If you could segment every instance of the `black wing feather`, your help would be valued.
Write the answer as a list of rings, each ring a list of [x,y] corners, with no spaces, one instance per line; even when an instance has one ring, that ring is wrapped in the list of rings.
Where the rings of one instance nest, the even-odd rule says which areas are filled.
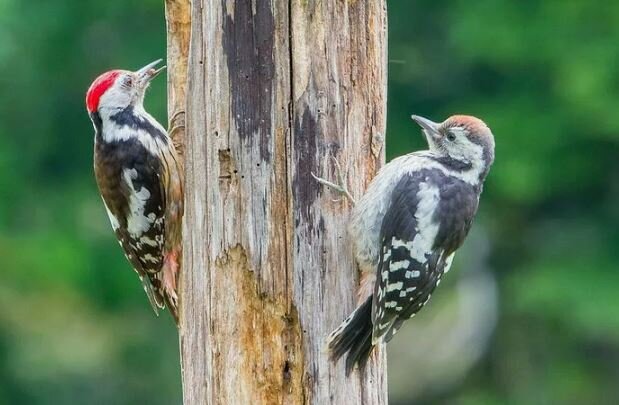
[[[474,215],[477,209],[478,193],[474,187],[437,171],[423,170],[403,176],[393,194],[390,206],[386,213],[381,230],[382,252],[379,262],[374,297],[373,320],[373,339],[375,343],[381,336],[387,341],[391,339],[405,320],[417,313],[426,303],[442,277],[448,257],[461,245],[469,230]],[[419,226],[426,230],[432,226],[436,227],[431,244],[425,243],[419,244],[417,238],[421,238]],[[411,255],[411,248],[425,247],[422,255]]]
[[[477,207],[479,190],[472,186],[436,170],[421,170],[404,175],[395,188],[381,227],[381,250],[379,255],[374,295],[352,313],[329,337],[329,347],[332,359],[337,359],[347,353],[346,366],[347,374],[351,372],[355,364],[365,365],[373,346],[381,339],[388,342],[407,319],[413,316],[426,304],[452,259],[453,253],[462,243],[467,234]],[[416,238],[421,236],[421,246]]]
[[[127,258],[139,276],[150,302],[156,313],[158,308],[164,308],[164,299],[161,293],[160,273],[163,263],[163,249],[165,225],[164,221],[165,207],[165,194],[159,177],[160,163],[156,157],[145,151],[138,141],[132,140],[108,143],[97,138],[95,158],[95,174],[102,197],[110,215],[118,221],[118,227],[115,232]],[[129,218],[132,214],[131,209],[131,198],[135,191],[139,192],[144,189],[148,190],[149,195],[144,206],[143,214],[154,219],[147,230],[136,235],[129,232]],[[131,175],[127,176],[127,170],[131,170]]]

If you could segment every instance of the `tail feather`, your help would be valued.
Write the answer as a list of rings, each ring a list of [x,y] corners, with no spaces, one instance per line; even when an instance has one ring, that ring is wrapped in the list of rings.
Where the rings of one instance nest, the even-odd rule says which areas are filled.
[[[177,325],[179,324],[179,320],[178,307],[176,302],[170,298],[160,286],[161,283],[159,279],[152,279],[149,277],[140,276],[140,281],[142,282],[143,288],[148,298],[150,304],[157,317],[159,316],[159,310],[167,307]]]
[[[164,304],[163,299],[160,295],[156,293],[149,277],[143,275],[139,275],[139,278],[142,284],[144,290],[148,298],[148,300],[153,310],[158,317],[159,315],[159,309],[164,308]]]
[[[176,302],[172,300],[166,295],[165,298],[166,305],[175,322],[178,327],[179,324],[179,316],[178,307]]]
[[[346,374],[349,375],[357,364],[363,370],[373,348],[372,341],[372,322],[371,318],[372,302],[372,297],[370,297],[347,318],[329,337],[328,346],[330,352],[330,356],[333,361],[337,361],[348,352],[346,360]]]

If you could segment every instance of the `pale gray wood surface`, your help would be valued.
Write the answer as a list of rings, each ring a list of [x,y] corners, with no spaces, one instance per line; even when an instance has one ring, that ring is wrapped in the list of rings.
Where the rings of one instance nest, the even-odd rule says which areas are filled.
[[[348,169],[349,189],[358,197],[384,160],[386,81],[386,1],[340,0],[227,0],[218,1],[194,0],[191,6],[191,39],[189,49],[185,147],[186,193],[180,331],[184,404],[385,404],[387,400],[385,353],[379,350],[364,374],[345,378],[343,364],[332,365],[325,350],[325,338],[354,307],[358,279],[345,229],[350,206],[346,200],[331,201],[339,196],[321,188],[309,173],[334,178],[332,155]]]

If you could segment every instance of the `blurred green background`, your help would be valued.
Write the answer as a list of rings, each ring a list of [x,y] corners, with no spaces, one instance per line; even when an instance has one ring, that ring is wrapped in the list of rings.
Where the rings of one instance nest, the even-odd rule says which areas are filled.
[[[495,132],[498,156],[485,187],[479,218],[452,271],[427,309],[398,335],[390,348],[390,399],[396,405],[416,403],[608,404],[619,402],[619,119],[619,3],[598,0],[510,1],[506,0],[450,1],[414,0],[389,3],[389,91],[388,158],[424,147],[419,131],[408,118],[413,112],[439,121],[456,112],[481,116]],[[165,54],[164,6],[160,0],[56,1],[0,0],[0,308],[0,404],[175,404],[181,401],[176,335],[168,315],[155,319],[112,234],[92,176],[92,129],[84,108],[84,93],[94,76],[111,67],[136,68]],[[154,83],[146,107],[165,123],[165,81]]]

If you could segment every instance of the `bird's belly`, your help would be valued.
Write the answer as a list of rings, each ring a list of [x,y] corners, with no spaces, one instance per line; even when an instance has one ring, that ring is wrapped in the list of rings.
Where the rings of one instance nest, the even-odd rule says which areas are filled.
[[[412,154],[397,158],[385,165],[369,185],[365,193],[355,206],[352,212],[348,230],[352,243],[355,257],[362,271],[376,271],[379,257],[380,235],[383,220],[389,205],[392,192],[406,168],[414,169],[420,158]]]

